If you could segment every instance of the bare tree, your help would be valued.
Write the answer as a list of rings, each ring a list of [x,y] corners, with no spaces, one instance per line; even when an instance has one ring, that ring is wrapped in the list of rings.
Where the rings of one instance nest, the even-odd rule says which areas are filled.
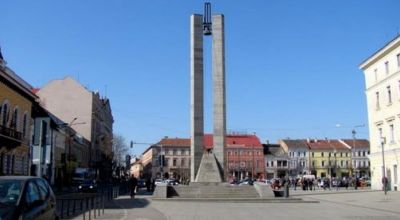
[[[126,156],[129,152],[129,147],[125,139],[122,135],[118,134],[114,134],[113,137],[113,143],[112,147],[113,153],[113,162],[114,162],[116,166],[121,166],[125,165]]]

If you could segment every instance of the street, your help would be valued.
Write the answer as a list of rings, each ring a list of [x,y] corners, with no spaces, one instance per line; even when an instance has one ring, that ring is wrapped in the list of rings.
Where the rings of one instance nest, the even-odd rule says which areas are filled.
[[[396,192],[389,192],[386,196],[381,192],[368,190],[355,192],[354,190],[336,192],[332,190],[329,192],[318,191],[314,192],[310,192],[306,195],[301,194],[305,192],[300,192],[292,196],[302,198],[308,201],[317,201],[320,203],[242,203],[200,202],[152,201],[149,195],[139,195],[133,200],[126,196],[121,196],[106,207],[105,214],[96,219],[103,219],[122,220],[129,219],[142,219],[161,220],[165,219],[182,220],[194,219],[198,220],[203,219],[214,219],[218,220],[225,219],[237,220],[248,219],[308,219],[400,219],[400,193]],[[81,215],[73,219],[82,219]]]

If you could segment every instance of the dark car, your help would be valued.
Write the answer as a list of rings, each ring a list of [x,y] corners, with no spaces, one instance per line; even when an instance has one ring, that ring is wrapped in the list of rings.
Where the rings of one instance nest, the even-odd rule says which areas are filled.
[[[0,179],[0,220],[7,220],[21,219],[26,220],[38,220],[47,219],[51,220],[58,219],[56,211],[56,199],[52,190],[46,180],[37,177],[21,176],[2,176]]]
[[[78,191],[81,192],[96,192],[97,190],[97,185],[95,180],[91,179],[86,179],[84,180],[78,184]]]

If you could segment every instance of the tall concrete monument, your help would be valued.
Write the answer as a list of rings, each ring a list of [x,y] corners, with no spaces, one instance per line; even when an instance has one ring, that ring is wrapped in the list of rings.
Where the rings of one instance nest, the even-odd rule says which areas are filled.
[[[191,182],[224,182],[224,168],[225,162],[224,153],[225,145],[226,123],[225,86],[225,61],[224,38],[224,16],[220,14],[211,15],[211,4],[205,2],[204,15],[196,14],[191,15]],[[214,130],[213,139],[213,147],[212,151],[204,151],[204,75],[203,52],[203,37],[212,36],[212,42],[213,102],[213,126]]]

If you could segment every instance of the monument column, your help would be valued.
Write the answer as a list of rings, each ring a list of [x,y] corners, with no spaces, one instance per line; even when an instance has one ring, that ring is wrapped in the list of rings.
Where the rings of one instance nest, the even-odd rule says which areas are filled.
[[[225,53],[224,30],[224,17],[221,13],[217,15],[213,15],[212,20],[213,39],[212,44],[212,60],[213,82],[213,106],[214,122],[213,126],[214,130],[213,147],[213,151],[216,157],[221,172],[223,172],[225,164],[224,153],[225,145],[226,126],[226,122],[225,79]],[[221,173],[222,180],[225,180],[224,173]]]
[[[194,182],[198,171],[203,153],[204,125],[204,118],[203,95],[204,97],[203,70],[203,22],[202,24],[203,15],[191,15],[191,58],[190,56],[191,64],[191,134],[191,166],[191,182]]]

